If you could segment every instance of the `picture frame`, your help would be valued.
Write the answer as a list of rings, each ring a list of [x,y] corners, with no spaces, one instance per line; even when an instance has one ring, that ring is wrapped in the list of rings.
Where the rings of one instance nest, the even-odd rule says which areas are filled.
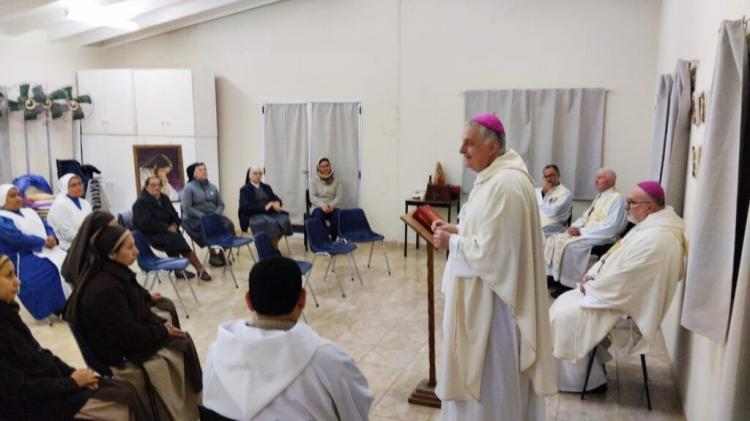
[[[169,197],[170,201],[175,202],[179,201],[180,193],[183,189],[185,185],[185,175],[182,154],[182,145],[166,144],[161,145],[133,145],[133,157],[136,188],[138,194],[144,188],[143,184],[148,176],[159,176],[162,180],[162,193]]]

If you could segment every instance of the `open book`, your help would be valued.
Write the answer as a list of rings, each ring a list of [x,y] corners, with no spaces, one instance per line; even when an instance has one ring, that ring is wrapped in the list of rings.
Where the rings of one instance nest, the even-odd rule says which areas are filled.
[[[416,220],[424,227],[430,232],[433,233],[432,226],[433,222],[437,220],[444,220],[442,216],[430,205],[422,205],[417,208],[414,212],[412,216]]]

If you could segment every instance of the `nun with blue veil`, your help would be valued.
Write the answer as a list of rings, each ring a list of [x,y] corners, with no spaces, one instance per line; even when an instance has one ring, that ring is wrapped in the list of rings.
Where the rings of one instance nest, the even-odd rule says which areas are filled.
[[[52,228],[48,226],[34,210],[22,207],[20,191],[13,184],[1,184],[0,189],[0,252],[11,259],[22,282],[22,287],[18,297],[34,318],[41,320],[62,309],[71,292],[70,286],[65,282],[60,273],[60,269],[67,253],[59,247]]]

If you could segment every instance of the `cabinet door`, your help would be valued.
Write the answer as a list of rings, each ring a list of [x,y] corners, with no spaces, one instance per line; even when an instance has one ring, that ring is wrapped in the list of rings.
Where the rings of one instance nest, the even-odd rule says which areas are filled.
[[[82,129],[84,134],[107,134],[130,135],[135,134],[133,105],[132,71],[127,69],[108,69],[106,70],[86,70],[78,72],[78,85],[80,94],[90,94],[93,104],[93,112],[82,121]]]
[[[191,136],[195,135],[194,120],[193,95],[191,69],[156,69],[152,70],[134,70],[135,97],[138,135],[173,136]]]

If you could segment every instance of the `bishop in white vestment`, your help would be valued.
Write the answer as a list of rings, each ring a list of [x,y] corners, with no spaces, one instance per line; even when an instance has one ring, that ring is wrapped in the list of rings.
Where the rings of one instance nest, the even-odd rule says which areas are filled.
[[[249,320],[227,321],[219,326],[216,341],[209,346],[204,371],[203,405],[225,417],[238,420],[367,420],[373,397],[367,381],[350,356],[336,345],[323,339],[309,326],[298,321],[305,304],[305,291],[302,287],[302,275],[296,263],[291,259],[279,256],[263,260],[254,266],[250,275],[250,287],[246,299],[247,305],[256,315]]]
[[[671,303],[677,285],[684,275],[684,260],[687,250],[682,219],[668,206],[664,207],[664,192],[656,181],[641,182],[630,192],[626,203],[629,215],[637,224],[627,235],[613,246],[586,274],[578,288],[562,294],[549,309],[555,357],[559,359],[558,379],[560,391],[579,392],[584,384],[588,354],[608,336],[614,346],[630,353],[645,353],[654,342],[662,320]],[[589,391],[607,382],[601,366],[603,362],[598,351],[587,387]],[[627,329],[614,328],[621,322]]]
[[[599,192],[590,206],[581,216],[573,222],[566,232],[556,234],[547,238],[545,242],[544,256],[547,267],[547,274],[568,288],[573,288],[586,272],[592,247],[615,242],[627,225],[627,215],[624,208],[625,197],[615,188],[616,176],[613,171],[604,168],[597,171],[595,182],[596,189]]]
[[[555,369],[550,340],[548,306],[543,257],[543,239],[532,179],[519,155],[504,146],[504,129],[495,115],[480,115],[468,122],[461,150],[467,167],[479,171],[467,203],[463,206],[459,226],[451,225],[441,221],[435,223],[433,243],[439,248],[450,248],[450,257],[443,276],[443,290],[446,295],[441,350],[436,393],[442,400],[442,420],[544,420],[544,395],[556,393]]]
[[[553,234],[565,231],[565,227],[568,220],[571,216],[572,208],[572,192],[560,182],[559,168],[556,165],[552,164],[546,166],[543,170],[544,183],[541,187],[536,189],[542,227],[545,238]]]

